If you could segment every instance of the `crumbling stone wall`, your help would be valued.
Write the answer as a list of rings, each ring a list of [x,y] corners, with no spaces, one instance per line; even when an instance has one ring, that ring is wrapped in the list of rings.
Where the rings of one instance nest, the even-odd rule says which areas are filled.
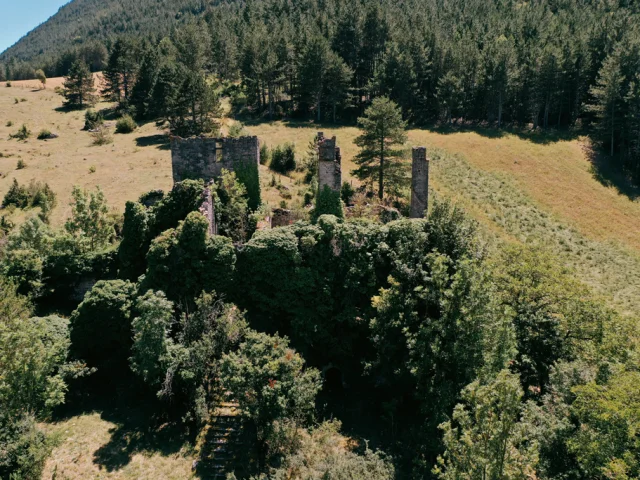
[[[426,153],[426,147],[414,147],[412,150],[412,169],[411,192],[410,218],[424,218],[428,205],[429,162]]]
[[[323,132],[318,132],[318,181],[319,191],[323,190],[324,186],[328,186],[333,192],[340,192],[342,184],[341,165],[341,157],[340,148],[336,146],[336,138],[335,136],[330,139],[325,139]]]
[[[203,192],[203,202],[199,210],[203,214],[207,220],[209,224],[209,235],[217,235],[218,233],[217,224],[215,218],[215,209],[211,185],[207,185]]]
[[[172,163],[173,177],[174,182],[179,182],[186,179],[202,179],[208,182],[219,176],[223,169],[234,171],[247,167],[258,168],[260,161],[259,137],[253,136],[234,138],[219,138],[197,137],[185,139],[173,136],[171,140]]]

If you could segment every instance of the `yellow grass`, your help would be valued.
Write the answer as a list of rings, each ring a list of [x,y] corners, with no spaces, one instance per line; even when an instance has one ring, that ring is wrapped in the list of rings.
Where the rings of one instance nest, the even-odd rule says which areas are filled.
[[[170,189],[172,185],[170,151],[155,145],[138,146],[137,142],[153,141],[153,136],[163,133],[150,122],[129,135],[115,135],[115,121],[107,122],[114,139],[113,144],[93,147],[91,134],[82,130],[84,123],[84,111],[63,112],[55,110],[62,104],[62,98],[51,90],[51,85],[59,83],[59,79],[49,79],[46,90],[0,86],[0,152],[3,156],[0,160],[0,197],[4,197],[14,178],[21,183],[28,183],[30,179],[46,181],[58,195],[58,206],[53,212],[52,223],[59,226],[70,213],[69,203],[71,190],[75,184],[90,189],[99,184],[105,193],[110,205],[122,211],[126,201],[136,199],[143,193],[153,189]],[[9,139],[9,135],[16,132],[22,124],[26,124],[33,134],[26,142]],[[56,139],[43,141],[36,139],[38,133],[45,128],[60,136]],[[17,159],[23,159],[28,166],[22,170],[16,170]],[[15,103],[14,98],[25,98],[26,102]],[[12,127],[6,127],[8,121],[14,122]],[[95,167],[95,173],[90,173],[91,166]]]
[[[45,426],[48,432],[59,441],[59,445],[53,451],[46,464],[42,479],[74,480],[89,479],[144,479],[148,480],[167,479],[180,480],[194,478],[191,471],[193,458],[180,452],[164,455],[158,450],[127,451],[127,442],[135,442],[135,438],[112,441],[118,433],[118,425],[103,419],[99,413],[90,413],[76,416],[62,422]],[[117,468],[109,466],[117,463]],[[133,432],[132,437],[137,434]]]

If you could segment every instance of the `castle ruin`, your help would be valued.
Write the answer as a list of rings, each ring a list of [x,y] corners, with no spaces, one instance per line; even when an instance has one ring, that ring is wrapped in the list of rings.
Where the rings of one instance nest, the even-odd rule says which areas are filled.
[[[340,192],[342,185],[341,160],[341,154],[340,149],[336,144],[336,138],[335,136],[330,139],[325,138],[323,132],[318,132],[317,136],[318,152],[318,187],[320,192],[327,185],[333,192]]]
[[[247,166],[258,168],[260,161],[260,152],[258,136],[250,136],[235,138],[220,138],[194,137],[185,139],[174,136],[171,140],[172,166],[174,184],[187,179],[201,179],[208,182],[220,176],[223,169],[234,171]]]
[[[412,167],[411,190],[410,218],[424,218],[428,205],[429,164],[426,153],[426,147],[414,147],[412,150]]]

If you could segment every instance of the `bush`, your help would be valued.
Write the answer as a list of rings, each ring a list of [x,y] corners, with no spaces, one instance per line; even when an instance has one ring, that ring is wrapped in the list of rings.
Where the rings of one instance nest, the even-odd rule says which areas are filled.
[[[312,218],[314,222],[322,215],[326,214],[333,215],[339,218],[344,218],[343,204],[339,193],[335,192],[325,185],[323,189],[318,192],[315,209],[312,215]]]
[[[47,183],[32,180],[27,187],[21,186],[15,178],[1,205],[5,207],[12,205],[18,208],[38,207],[51,209],[57,204],[56,195],[51,189]]]
[[[272,158],[269,167],[273,170],[280,173],[286,174],[296,169],[295,150],[295,145],[288,143],[281,146],[277,146],[272,152]]]
[[[228,133],[228,137],[235,138],[236,138],[247,135],[247,133],[245,129],[243,124],[239,122],[235,123],[229,127]]]
[[[116,124],[116,133],[122,134],[126,134],[131,133],[137,128],[137,124],[133,118],[129,115],[125,115],[119,119]]]
[[[84,130],[94,130],[98,128],[103,124],[104,120],[102,114],[90,108],[85,114],[85,121]]]
[[[268,165],[271,161],[271,151],[265,143],[262,143],[260,147],[260,164],[263,165]]]
[[[7,88],[11,88],[12,87],[12,83],[8,81],[7,83],[6,81],[6,86]]]
[[[48,130],[46,129],[42,129],[44,130],[41,130],[37,137],[39,141],[40,140],[45,140],[53,138],[53,134]]]
[[[13,122],[10,120],[8,121],[7,121],[6,125],[7,127],[11,127],[13,126]]]
[[[72,351],[75,357],[84,360],[91,367],[96,367],[104,373],[112,373],[127,369],[132,341],[131,336],[131,311],[136,290],[135,285],[127,281],[116,280],[112,281],[99,281],[85,297],[83,301],[72,315],[70,319]]]
[[[31,416],[25,415],[20,418],[11,419],[6,417],[0,418],[0,439],[2,443],[0,450],[0,478],[13,479],[35,479],[41,477],[46,460],[50,453],[51,447],[44,433],[37,427],[35,419]]]
[[[350,183],[345,181],[342,186],[341,189],[341,198],[345,205],[350,205],[355,194],[355,190]]]
[[[106,145],[112,143],[113,139],[107,128],[101,125],[98,129],[91,134],[93,139],[93,145],[98,146]]]
[[[26,164],[23,159],[19,159],[17,163],[16,168],[19,170],[26,168],[27,165]]]
[[[24,123],[20,129],[19,129],[17,133],[10,135],[10,137],[19,140],[23,140],[23,141],[30,137],[31,133],[27,126]]]

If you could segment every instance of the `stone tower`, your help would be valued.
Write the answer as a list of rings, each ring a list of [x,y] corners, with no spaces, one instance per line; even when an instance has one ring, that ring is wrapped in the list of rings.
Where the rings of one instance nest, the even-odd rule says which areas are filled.
[[[429,162],[426,153],[426,147],[414,147],[412,150],[412,169],[410,218],[424,218],[428,207]]]

